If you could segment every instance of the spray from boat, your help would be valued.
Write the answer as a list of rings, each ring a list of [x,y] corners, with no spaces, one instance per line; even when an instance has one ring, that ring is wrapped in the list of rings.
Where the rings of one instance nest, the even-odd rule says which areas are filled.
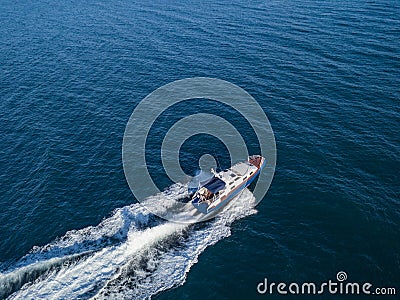
[[[182,224],[166,221],[150,213],[140,204],[135,204],[114,210],[113,214],[98,225],[68,232],[62,237],[43,247],[36,247],[29,253],[0,274],[1,298],[18,299],[45,299],[51,298],[107,299],[111,298],[126,299],[141,299],[148,298],[162,291],[183,284],[192,265],[196,263],[199,255],[209,246],[230,235],[230,225],[236,220],[255,213],[255,199],[249,190],[245,189],[212,220],[195,224]],[[187,185],[175,184],[163,193],[177,201],[188,196]],[[162,195],[157,195],[148,200],[156,203]]]

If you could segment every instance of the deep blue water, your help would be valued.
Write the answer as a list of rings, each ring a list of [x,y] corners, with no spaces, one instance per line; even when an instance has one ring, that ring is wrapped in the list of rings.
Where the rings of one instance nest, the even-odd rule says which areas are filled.
[[[334,279],[338,271],[346,271],[350,280],[400,289],[400,136],[400,3],[396,1],[219,1],[137,1],[37,1],[33,3],[3,0],[0,4],[0,138],[1,144],[0,167],[0,298],[12,294],[18,298],[88,298],[98,293],[103,297],[121,298],[133,291],[136,298],[156,294],[156,299],[256,298],[256,284],[266,277],[271,281],[298,282]],[[264,200],[256,207],[257,213],[247,210],[245,215],[232,219],[226,218],[184,229],[170,227],[153,232],[162,222],[141,211],[126,182],[122,168],[121,147],[125,126],[135,106],[153,90],[174,80],[199,76],[220,78],[243,87],[259,102],[270,120],[276,139],[278,159],[274,180]],[[180,117],[201,111],[217,114],[231,121],[245,137],[250,149],[257,149],[257,143],[249,125],[227,107],[208,101],[182,104],[156,123],[149,142],[149,153],[157,155],[165,131]],[[195,161],[210,148],[199,139],[183,145],[182,162],[192,171],[191,160]],[[126,257],[118,247],[136,239],[136,246],[148,238],[153,242],[144,252]],[[151,165],[152,175],[161,188],[168,187],[159,158],[155,157]],[[226,149],[217,144],[216,148],[222,164],[226,164]],[[84,272],[86,265],[96,267],[96,273]],[[168,238],[158,241],[157,234],[163,230]],[[136,282],[145,269],[147,281]],[[63,280],[65,291],[52,285]],[[30,268],[34,262],[42,263],[40,268]],[[193,264],[185,279],[185,267]],[[36,278],[36,284],[20,288]],[[157,288],[158,276],[165,279]],[[113,278],[121,269],[126,271]]]

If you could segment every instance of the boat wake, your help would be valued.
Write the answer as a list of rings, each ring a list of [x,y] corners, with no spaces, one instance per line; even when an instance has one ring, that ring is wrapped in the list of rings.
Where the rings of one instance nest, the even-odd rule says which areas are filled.
[[[64,236],[43,247],[35,247],[29,253],[0,274],[0,298],[19,299],[140,299],[150,298],[160,292],[183,284],[192,265],[196,263],[199,255],[209,246],[230,235],[230,225],[236,220],[255,213],[253,194],[246,189],[210,221],[193,224],[182,224],[165,221],[148,212],[141,204],[134,204],[115,210],[111,217],[104,220],[97,226],[67,232]],[[186,196],[187,187],[180,185],[174,185],[167,190],[168,196],[178,199]]]

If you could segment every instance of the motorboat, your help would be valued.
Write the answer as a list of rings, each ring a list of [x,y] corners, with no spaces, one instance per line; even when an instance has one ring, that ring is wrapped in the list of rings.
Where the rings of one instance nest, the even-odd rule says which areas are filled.
[[[265,166],[266,163],[265,158],[259,155],[248,156],[248,160],[244,162],[240,162],[227,169],[216,173],[212,168],[211,170],[213,177],[204,184],[198,187],[191,200],[192,205],[201,213],[206,214],[219,210],[232,200],[238,193],[251,184]]]

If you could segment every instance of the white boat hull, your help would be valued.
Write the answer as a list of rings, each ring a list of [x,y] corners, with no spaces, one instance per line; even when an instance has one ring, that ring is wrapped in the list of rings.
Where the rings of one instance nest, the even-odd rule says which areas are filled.
[[[264,167],[266,162],[264,158],[260,156],[250,156],[248,162],[236,164],[229,169],[218,173],[214,173],[215,177],[214,182],[206,184],[202,187],[200,187],[193,197],[191,203],[198,211],[204,214],[208,214],[219,210],[231,201],[235,196],[252,183]],[[224,188],[220,187],[224,184]]]

